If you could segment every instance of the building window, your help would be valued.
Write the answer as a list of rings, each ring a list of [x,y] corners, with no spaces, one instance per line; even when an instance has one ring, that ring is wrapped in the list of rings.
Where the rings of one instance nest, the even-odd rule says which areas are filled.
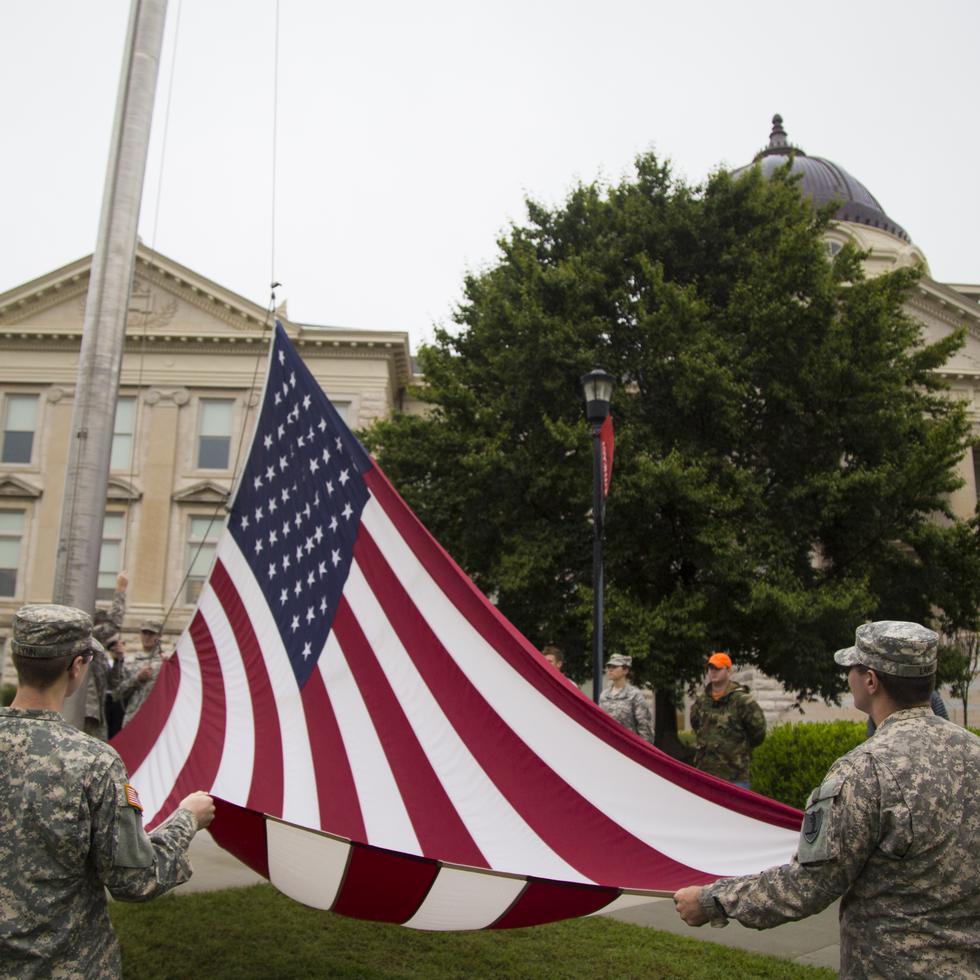
[[[106,513],[104,520],[97,585],[97,600],[111,600],[115,593],[117,579],[122,567],[122,559],[124,547],[125,515],[121,513]]]
[[[116,407],[110,465],[112,470],[123,470],[128,471],[132,465],[136,415],[136,398],[131,396],[118,397]]]
[[[351,405],[350,401],[330,399],[332,404],[340,417],[346,424],[350,425],[349,413]]]
[[[197,464],[198,469],[228,469],[229,463],[234,401],[224,399],[202,399],[200,403]]]
[[[32,459],[34,434],[36,426],[38,395],[15,395],[11,394],[6,396],[4,410],[4,425],[2,453],[0,459],[5,463],[30,463]]]
[[[185,603],[190,604],[196,603],[213,564],[217,543],[223,530],[224,522],[219,516],[193,516],[189,517],[186,566],[188,570],[185,588]]]
[[[17,581],[20,562],[21,543],[24,524],[24,511],[0,511],[0,596],[15,597],[17,590]]]

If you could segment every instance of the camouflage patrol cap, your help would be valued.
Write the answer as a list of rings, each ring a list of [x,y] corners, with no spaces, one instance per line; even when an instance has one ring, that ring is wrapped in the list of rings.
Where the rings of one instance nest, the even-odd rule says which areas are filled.
[[[899,621],[879,621],[861,625],[856,629],[854,646],[838,650],[833,657],[839,666],[862,665],[888,674],[906,677],[919,677],[934,673],[937,666],[938,634],[916,623]]]
[[[160,621],[147,619],[141,622],[140,627],[140,632],[149,632],[157,634],[160,634],[162,630],[162,624]]]
[[[632,656],[621,654],[612,654],[607,660],[605,666],[610,667],[620,666],[625,667],[631,667],[632,661]]]
[[[101,644],[92,637],[92,618],[82,610],[57,604],[33,604],[21,607],[14,616],[11,650],[15,654],[25,657],[40,659],[49,659],[103,650]]]

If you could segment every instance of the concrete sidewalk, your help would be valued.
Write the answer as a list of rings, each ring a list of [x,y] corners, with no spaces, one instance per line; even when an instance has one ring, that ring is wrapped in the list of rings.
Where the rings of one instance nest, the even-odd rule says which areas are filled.
[[[659,899],[636,907],[608,914],[611,918],[676,934],[788,959],[798,963],[839,970],[839,939],[836,903],[822,913],[800,922],[786,924],[770,930],[758,931],[745,928],[734,922],[722,929],[707,927],[697,929],[685,925],[677,915],[670,899]],[[195,872],[189,881],[175,890],[177,894],[248,886],[266,881],[216,844],[208,831],[196,834],[189,851]]]

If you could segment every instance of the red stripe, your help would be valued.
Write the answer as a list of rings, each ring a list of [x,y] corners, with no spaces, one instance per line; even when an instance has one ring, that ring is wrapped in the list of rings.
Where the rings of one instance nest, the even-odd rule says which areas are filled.
[[[168,719],[176,700],[180,684],[180,672],[179,657],[175,655],[163,663],[149,696],[131,721],[112,739],[111,744],[120,753],[128,773],[132,774],[141,766],[156,743]]]
[[[357,684],[379,738],[424,855],[445,861],[479,867],[490,867],[469,833],[431,765],[385,675],[346,598],[342,597],[333,624],[333,630]],[[371,553],[359,552],[366,563],[371,561]]]
[[[577,691],[557,680],[548,670],[532,646],[481,593],[413,514],[376,465],[364,477],[372,493],[427,572],[473,627],[500,656],[531,685],[580,725],[636,763],[690,792],[730,810],[782,828],[798,831],[803,813],[793,808],[715,779],[662,753],[626,729]]]
[[[366,528],[362,524],[353,554],[401,641],[450,722],[486,774],[527,823],[550,848],[591,881],[613,887],[655,889],[714,881],[715,877],[672,860],[624,830],[544,764],[486,702],[485,698],[449,655],[393,573]],[[500,868],[496,869],[519,873],[524,869]]]
[[[622,893],[619,889],[559,882],[537,879],[529,879],[528,884],[508,910],[488,928],[494,929],[519,928],[557,921],[563,919],[589,915],[605,907]]]
[[[301,696],[314,764],[314,772],[319,808],[320,829],[356,840],[365,840],[366,834],[355,783],[335,714],[319,670],[314,670],[301,692]]]
[[[220,663],[211,633],[202,614],[197,610],[188,629],[200,666],[202,692],[201,713],[193,746],[165,801],[148,825],[148,829],[175,810],[183,798],[197,790],[210,788],[218,771],[224,748],[226,725],[226,706],[224,682]]]
[[[233,581],[223,563],[217,559],[210,578],[210,583],[220,601],[234,633],[244,666],[245,675],[248,681],[253,713],[255,750],[251,783],[246,808],[282,817],[284,791],[283,750],[278,713],[272,687],[260,647],[248,613],[243,604]]]
[[[360,844],[353,844],[345,877],[331,911],[338,914],[365,920],[398,923],[404,922],[412,917],[425,898],[439,870],[439,865],[431,860]]]
[[[208,829],[215,841],[221,846],[257,873],[268,879],[270,875],[268,859],[267,838],[264,815],[241,807],[219,798],[215,798],[215,817]]]

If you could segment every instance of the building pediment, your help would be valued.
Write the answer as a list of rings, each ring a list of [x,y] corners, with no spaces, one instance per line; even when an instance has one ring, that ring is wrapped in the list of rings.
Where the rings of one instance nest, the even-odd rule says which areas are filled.
[[[110,477],[108,482],[107,491],[107,499],[111,501],[122,502],[135,502],[141,499],[142,493],[127,481],[117,477]]]
[[[187,504],[224,505],[228,503],[230,493],[228,489],[213,481],[201,481],[173,494],[172,498],[175,502]]]
[[[8,474],[0,477],[0,497],[36,499],[42,495],[42,489],[23,479]]]

